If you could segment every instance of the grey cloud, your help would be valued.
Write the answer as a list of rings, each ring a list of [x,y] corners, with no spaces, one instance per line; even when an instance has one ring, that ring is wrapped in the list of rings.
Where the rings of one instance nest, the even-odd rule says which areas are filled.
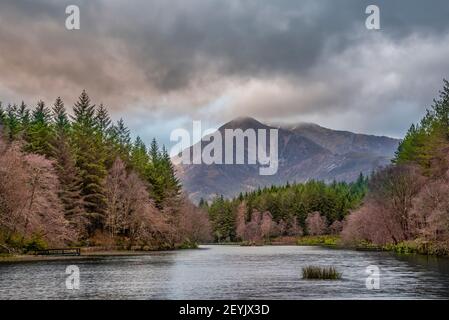
[[[278,1],[264,0],[133,0],[129,1],[111,0],[3,0],[0,5],[0,94],[34,101],[40,98],[51,100],[60,94],[70,103],[83,88],[87,88],[96,101],[107,103],[115,113],[139,117],[142,113],[157,114],[160,119],[205,116],[209,105],[223,97],[230,98],[219,114],[207,115],[215,122],[225,121],[239,114],[279,120],[313,119],[350,130],[356,118],[361,131],[386,132],[398,135],[405,129],[399,121],[417,118],[438,88],[449,67],[442,57],[447,52],[449,4],[446,0],[423,1],[415,0],[375,0],[381,9],[382,31],[374,32],[364,29],[365,9],[373,1],[357,0],[282,0]],[[81,31],[71,32],[64,29],[65,6],[76,3],[81,8]],[[369,123],[357,114],[379,114],[380,107],[387,116],[398,117],[395,121],[378,119]],[[410,117],[401,117],[388,109],[398,105]],[[400,50],[392,55],[376,55],[371,52],[389,49]]]

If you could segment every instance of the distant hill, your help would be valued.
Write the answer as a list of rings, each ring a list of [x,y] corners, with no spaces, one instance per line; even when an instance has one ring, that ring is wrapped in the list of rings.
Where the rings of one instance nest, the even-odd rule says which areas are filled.
[[[398,145],[399,140],[387,137],[382,137],[328,129],[315,124],[299,124],[295,126],[270,126],[262,123],[252,118],[239,118],[227,123],[218,129],[224,138],[224,129],[270,129],[275,128],[279,129],[279,168],[277,174],[272,176],[260,176],[258,165],[204,165],[177,165],[177,173],[183,184],[185,190],[193,201],[198,201],[202,198],[210,199],[218,195],[229,197],[236,196],[241,192],[253,190],[264,186],[284,184],[288,182],[301,182],[314,179],[330,182],[334,180],[343,181],[354,181],[361,173],[368,174],[380,167],[389,164]],[[203,146],[209,144],[203,141]],[[192,146],[189,151],[192,152]]]

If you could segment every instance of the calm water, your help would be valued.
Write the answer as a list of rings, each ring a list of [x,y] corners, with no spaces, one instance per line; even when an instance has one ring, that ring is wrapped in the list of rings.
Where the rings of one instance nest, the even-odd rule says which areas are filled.
[[[190,250],[171,252],[162,252],[141,256],[132,256],[100,257],[69,261],[32,262],[0,264],[0,299],[399,299],[403,298],[438,299],[449,298],[449,260],[421,257],[398,257],[387,253],[335,250],[316,247],[279,246],[273,247],[202,246],[200,250]],[[301,268],[309,264],[334,266],[344,275],[341,281],[309,281],[301,279]],[[366,289],[365,282],[367,276],[365,268],[370,265],[377,265],[381,271],[381,289],[375,291]],[[80,268],[80,290],[67,290],[65,284],[67,266],[73,264]]]

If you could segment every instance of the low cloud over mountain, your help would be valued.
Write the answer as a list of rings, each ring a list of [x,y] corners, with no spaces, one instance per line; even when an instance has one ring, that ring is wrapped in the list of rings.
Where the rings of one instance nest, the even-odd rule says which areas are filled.
[[[259,175],[259,165],[194,164],[178,166],[178,175],[191,199],[198,202],[200,198],[210,199],[218,195],[231,197],[243,192],[274,184],[281,185],[290,182],[301,182],[313,179],[323,180],[329,182],[334,180],[343,181],[353,181],[362,173],[367,175],[378,168],[389,164],[399,143],[397,139],[328,129],[315,124],[301,124],[294,126],[269,126],[251,118],[238,118],[218,128],[224,138],[226,129],[240,129],[244,131],[248,129],[279,129],[279,166],[277,174],[270,176]],[[245,143],[245,154],[248,149]],[[203,146],[208,144],[203,141]]]

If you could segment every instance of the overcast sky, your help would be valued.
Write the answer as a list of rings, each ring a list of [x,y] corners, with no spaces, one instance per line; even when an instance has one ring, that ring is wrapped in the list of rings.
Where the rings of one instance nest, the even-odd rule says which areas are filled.
[[[123,117],[133,132],[148,141],[154,136],[164,142],[168,141],[170,131],[179,127],[190,128],[192,120],[203,120],[203,127],[215,127],[238,116],[251,116],[267,122],[314,122],[331,128],[398,137],[402,136],[411,123],[419,120],[442,86],[442,78],[449,78],[449,2],[445,0],[420,1],[410,0],[367,1],[355,0],[132,0],[112,0],[0,0],[0,99],[3,103],[24,101],[31,105],[41,98],[50,104],[59,95],[70,107],[82,89],[86,89],[94,102],[107,105],[114,119]],[[365,9],[370,3],[380,6],[381,30],[375,31],[365,29]],[[81,29],[69,31],[65,27],[65,7],[72,4],[78,5],[81,12]]]

